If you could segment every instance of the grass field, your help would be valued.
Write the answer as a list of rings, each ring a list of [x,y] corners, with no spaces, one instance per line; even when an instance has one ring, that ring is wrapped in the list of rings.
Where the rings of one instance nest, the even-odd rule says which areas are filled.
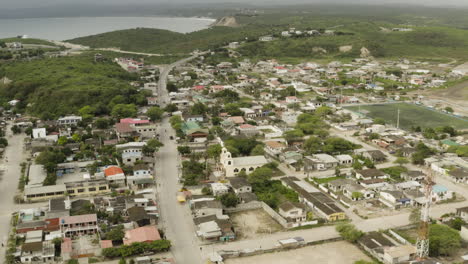
[[[433,110],[421,106],[405,103],[397,103],[393,104],[381,104],[360,106],[360,112],[371,118],[383,118],[388,124],[396,125],[397,121],[397,112],[400,108],[400,128],[407,129],[418,126],[424,128],[431,127],[433,128],[447,125],[452,126],[457,129],[468,129],[468,120],[466,119],[459,118]],[[345,107],[353,112],[359,112],[359,106]]]

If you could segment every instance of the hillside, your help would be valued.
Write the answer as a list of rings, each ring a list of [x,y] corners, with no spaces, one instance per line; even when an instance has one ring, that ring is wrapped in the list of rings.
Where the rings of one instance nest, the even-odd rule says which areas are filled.
[[[77,113],[80,108],[89,104],[102,114],[110,113],[111,102],[116,96],[123,95],[125,99],[121,103],[132,103],[145,102],[145,96],[139,94],[136,89],[130,86],[129,82],[135,79],[135,75],[126,72],[119,66],[109,60],[95,64],[93,54],[85,54],[79,56],[32,60],[28,62],[20,61],[0,64],[0,78],[5,76],[14,82],[6,86],[0,85],[0,104],[5,106],[7,101],[14,99],[22,100],[18,107],[20,112],[24,111],[48,119],[68,114]]]
[[[30,38],[25,38],[27,39],[12,37],[14,38],[6,38],[0,39],[0,42],[6,42],[4,43],[15,42],[20,42],[23,44],[29,44],[42,45],[53,46],[57,46],[53,43],[45,40]]]
[[[301,14],[286,11],[282,13],[268,13],[256,16],[237,15],[236,17],[224,17],[218,20],[218,25],[222,25],[235,23],[238,27],[217,26],[207,29],[185,34],[177,33],[164,30],[143,28],[117,31],[70,40],[70,42],[94,47],[117,47],[123,50],[156,53],[182,54],[191,52],[196,49],[204,50],[217,48],[228,44],[233,41],[246,41],[245,45],[239,50],[241,54],[250,57],[266,58],[277,57],[324,59],[352,58],[359,56],[361,47],[367,48],[374,57],[407,57],[439,60],[443,61],[452,58],[468,60],[468,34],[466,29],[445,26],[436,26],[432,18],[428,17],[417,26],[409,26],[403,23],[407,14],[401,14],[393,17],[388,14],[379,17],[367,15],[339,15],[335,13],[324,15]],[[323,31],[328,29],[337,32],[333,37],[324,35],[305,38],[280,38],[280,32],[293,28],[301,31],[313,29]],[[274,35],[278,40],[270,42],[259,42],[258,38],[265,35]],[[412,28],[413,32],[392,32],[391,28],[408,27]],[[345,52],[339,52],[340,46],[352,46],[352,50]]]

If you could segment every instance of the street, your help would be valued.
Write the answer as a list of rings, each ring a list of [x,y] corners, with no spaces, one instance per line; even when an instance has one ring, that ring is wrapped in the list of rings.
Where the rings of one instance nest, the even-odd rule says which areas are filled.
[[[177,263],[188,263],[199,264],[203,263],[200,252],[199,245],[199,241],[197,237],[190,210],[186,204],[179,204],[176,198],[176,194],[182,187],[178,180],[179,159],[176,141],[170,139],[171,134],[175,139],[175,134],[169,122],[169,118],[165,117],[163,120],[157,132],[160,136],[160,140],[164,145],[160,149],[156,155],[156,164],[155,168],[157,185],[160,215],[160,225],[165,231],[165,235],[172,243],[171,251]],[[179,61],[165,68],[161,72],[158,88],[159,88],[160,107],[169,101],[168,93],[166,89],[166,78],[173,67],[180,65],[196,57],[192,57]]]
[[[9,124],[6,128],[6,136],[9,144],[5,151],[4,156],[0,164],[0,168],[2,172],[0,180],[0,227],[0,238],[5,247],[7,241],[12,213],[18,209],[14,201],[14,197],[17,192],[17,188],[21,173],[20,163],[26,160],[26,156],[23,149],[25,134],[21,134],[13,135],[10,129],[11,125]],[[0,259],[4,260],[6,247],[0,251]]]

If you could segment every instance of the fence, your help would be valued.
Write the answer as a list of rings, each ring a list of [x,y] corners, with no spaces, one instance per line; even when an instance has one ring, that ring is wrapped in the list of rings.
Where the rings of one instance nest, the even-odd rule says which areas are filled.
[[[276,221],[284,228],[289,228],[291,227],[285,219],[270,207],[266,204],[263,202],[256,201],[252,201],[252,202],[241,204],[234,208],[229,208],[225,209],[226,214],[227,213],[235,213],[249,210],[262,209],[271,217]]]
[[[391,229],[388,230],[391,235],[399,242],[403,244],[411,244],[411,243],[397,233],[395,232]]]

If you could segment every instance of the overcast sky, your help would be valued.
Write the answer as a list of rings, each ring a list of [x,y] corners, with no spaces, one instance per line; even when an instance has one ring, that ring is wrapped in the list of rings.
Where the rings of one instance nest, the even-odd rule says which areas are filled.
[[[272,3],[277,4],[281,4],[312,3],[342,3],[351,4],[356,3],[361,4],[365,3],[374,4],[391,4],[396,3],[429,5],[442,6],[468,6],[468,0],[390,0],[314,0],[287,0],[286,2],[283,0],[98,0],[100,1],[92,0],[78,0],[80,1],[72,0],[0,0],[0,7],[9,9],[41,7],[60,4],[124,4],[128,5],[137,4],[156,4],[165,3],[172,4],[195,3],[221,3],[225,2],[236,3],[263,4],[267,4]]]

